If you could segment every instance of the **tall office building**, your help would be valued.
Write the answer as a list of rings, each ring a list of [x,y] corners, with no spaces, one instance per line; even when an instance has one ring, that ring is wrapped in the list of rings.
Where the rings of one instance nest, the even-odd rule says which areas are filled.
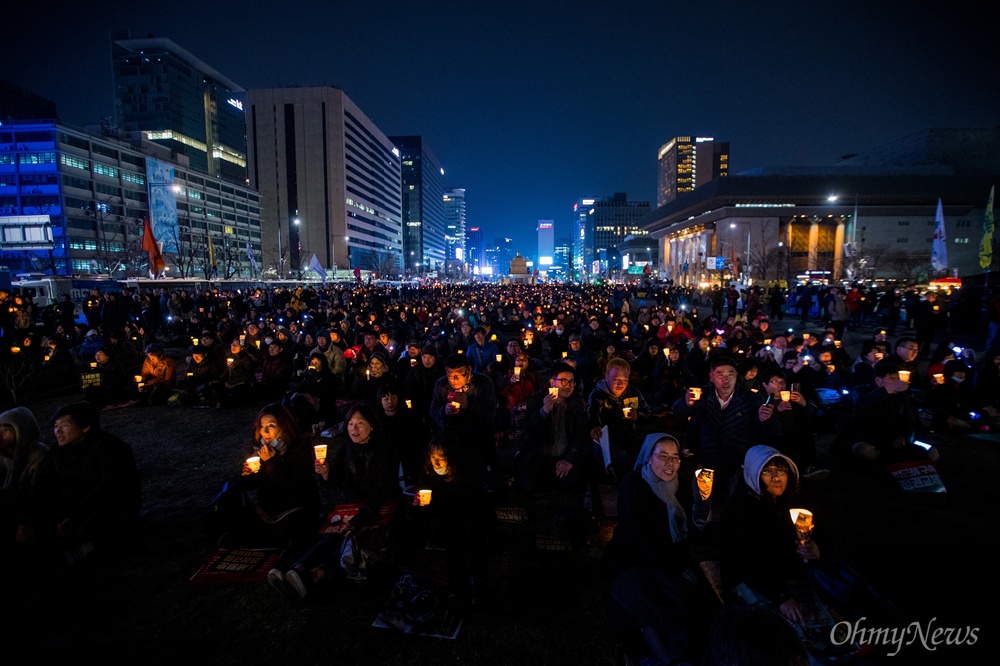
[[[153,38],[132,39],[128,31],[115,31],[111,38],[116,117],[119,126],[126,131],[142,131],[147,139],[169,147],[173,154],[187,157],[191,167],[234,183],[245,185],[247,174],[246,126],[241,87],[169,39]]]
[[[573,263],[572,270],[576,279],[585,280],[585,275],[593,259],[593,246],[587,243],[587,237],[589,213],[595,202],[595,197],[585,197],[578,200],[573,206],[573,217],[571,223],[572,235],[571,239],[573,250],[572,257]]]
[[[683,136],[672,139],[660,148],[658,158],[657,208],[676,199],[681,194],[691,191],[715,178],[728,176],[729,163],[729,142],[716,142],[712,137],[697,137]]]
[[[464,263],[468,261],[467,257],[466,232],[466,205],[464,188],[455,188],[445,193],[444,198],[446,229],[445,235],[446,241],[446,256],[448,260],[454,259]]]
[[[553,264],[549,270],[549,275],[560,279],[569,279],[571,274],[573,261],[571,240],[567,237],[562,237],[556,240],[554,249]]]
[[[538,248],[537,263],[541,271],[553,264],[554,250],[554,220],[539,220],[537,229],[538,239]]]
[[[650,211],[650,201],[628,201],[626,193],[616,193],[612,196],[596,199],[587,213],[585,256],[589,258],[590,263],[585,269],[591,273],[603,273],[618,267],[609,262],[609,258],[617,246],[629,235],[640,236],[648,234],[639,226],[643,216]]]
[[[402,168],[401,186],[402,190],[403,253],[406,270],[416,273],[442,270],[446,254],[443,169],[431,150],[421,136],[395,136],[389,138],[399,150]]]
[[[467,261],[469,265],[469,270],[472,275],[482,275],[482,269],[488,265],[484,252],[485,250],[482,231],[479,226],[467,228],[466,239]]]
[[[513,248],[513,242],[511,238],[502,237],[504,238],[495,238],[492,246],[487,250],[494,277],[503,276],[508,275],[510,262],[516,254]]]
[[[210,275],[209,236],[216,261],[217,278],[257,278],[247,257],[247,246],[256,260],[260,257],[260,195],[246,186],[227,183],[171,159],[171,150],[144,139],[139,131],[132,134],[131,141],[90,133],[49,121],[7,121],[0,128],[0,262],[18,272],[50,271],[54,274],[106,273],[118,278],[144,276],[148,269],[148,254],[142,250],[143,222],[149,219],[172,276],[206,278]]]
[[[323,267],[359,268],[383,275],[397,275],[403,272],[402,254],[401,179],[399,150],[342,90],[330,87],[251,89],[247,94],[251,182],[261,193],[265,259],[272,267],[281,262],[278,255],[288,251],[292,260],[281,272],[298,269],[315,253]]]

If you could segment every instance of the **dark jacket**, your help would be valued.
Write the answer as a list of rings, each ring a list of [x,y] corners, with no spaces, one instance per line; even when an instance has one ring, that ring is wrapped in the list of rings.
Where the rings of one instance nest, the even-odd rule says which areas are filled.
[[[585,404],[582,397],[576,391],[564,403],[563,409],[565,410],[564,422],[566,441],[566,450],[556,453],[553,448],[555,444],[554,420],[558,407],[554,407],[552,413],[546,414],[542,408],[544,399],[548,392],[547,390],[536,393],[527,406],[527,434],[522,453],[535,454],[563,459],[575,465],[581,452],[589,450],[590,437]]]
[[[675,401],[672,408],[673,413],[680,418],[692,417],[688,429],[688,447],[694,451],[701,465],[716,470],[718,480],[722,475],[729,476],[740,469],[746,451],[752,446],[776,435],[781,428],[774,417],[761,424],[758,415],[758,409],[763,403],[765,395],[761,393],[755,394],[737,384],[727,409],[721,409],[714,386],[709,384],[703,387],[702,398],[689,407],[684,396]]]
[[[330,446],[328,456],[329,473],[327,484],[347,493],[350,501],[361,503],[362,508],[351,524],[355,528],[373,524],[378,520],[380,508],[386,503],[398,499],[401,492],[398,480],[399,458],[394,448],[375,432],[368,444],[356,444],[347,437],[339,438]]]

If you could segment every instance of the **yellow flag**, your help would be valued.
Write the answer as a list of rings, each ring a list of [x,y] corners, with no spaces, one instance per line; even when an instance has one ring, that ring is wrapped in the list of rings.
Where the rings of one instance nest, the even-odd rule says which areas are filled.
[[[211,232],[208,232],[207,238],[209,259],[209,263],[212,268],[217,268],[215,253]]]
[[[992,261],[992,238],[995,226],[994,222],[993,205],[995,185],[991,190],[986,208],[982,237],[979,250],[979,259],[980,267],[984,269],[988,269]]]

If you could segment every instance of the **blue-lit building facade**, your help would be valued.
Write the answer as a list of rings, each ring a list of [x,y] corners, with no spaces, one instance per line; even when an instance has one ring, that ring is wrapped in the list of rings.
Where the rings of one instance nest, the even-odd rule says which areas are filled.
[[[464,188],[454,188],[445,193],[443,200],[445,209],[446,227],[446,256],[448,260],[456,260],[462,263],[467,262],[466,243],[466,205]]]
[[[161,38],[133,39],[126,33],[112,33],[112,62],[114,81],[116,121],[124,131],[142,131],[147,139],[168,147],[173,154],[187,157],[191,167],[207,174],[233,183],[246,184],[247,172],[246,124],[241,87],[169,39]]]
[[[587,237],[589,214],[595,201],[595,197],[583,197],[574,202],[571,223],[572,262],[573,278],[584,282],[589,267],[593,260],[593,248],[587,242]]]
[[[642,226],[643,217],[651,210],[650,201],[629,201],[625,193],[616,193],[612,196],[595,199],[592,205],[588,207],[585,228],[585,243],[583,251],[586,264],[585,269],[590,276],[606,275],[621,268],[614,248],[628,236],[642,236],[648,233]]]
[[[478,226],[467,228],[466,237],[467,262],[469,266],[469,273],[474,276],[482,275],[484,267],[488,265],[486,260],[482,229]]]
[[[259,263],[261,252],[259,194],[249,188],[228,182],[172,160],[169,149],[143,139],[140,133],[108,137],[53,122],[17,121],[0,126],[0,262],[15,272],[41,272],[59,274],[107,273],[117,277],[144,275],[148,268],[148,256],[141,248],[144,219],[150,218],[169,270],[167,275],[181,277],[207,277],[209,233],[216,259],[216,277],[253,277],[246,245]]]
[[[400,151],[404,267],[408,273],[423,273],[443,270],[446,256],[446,228],[444,200],[444,169],[421,136],[395,136],[389,138]]]

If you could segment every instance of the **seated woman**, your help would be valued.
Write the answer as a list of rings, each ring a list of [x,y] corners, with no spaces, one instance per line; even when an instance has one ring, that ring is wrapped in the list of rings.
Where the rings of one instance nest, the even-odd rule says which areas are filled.
[[[244,462],[241,475],[227,485],[217,499],[213,518],[220,533],[219,547],[289,547],[298,553],[313,537],[317,527],[320,504],[318,491],[312,474],[314,454],[310,440],[300,432],[291,414],[281,404],[268,404],[257,414],[253,427],[254,455],[259,458],[259,469],[255,470],[249,462]]]
[[[449,586],[462,603],[474,603],[478,592],[487,584],[489,541],[497,516],[484,489],[484,477],[478,465],[471,465],[459,455],[460,448],[452,434],[446,434],[428,445],[413,501],[414,511],[414,527],[420,535],[412,541],[418,544],[438,543],[444,546],[446,573]]]
[[[278,340],[272,340],[261,363],[261,376],[258,388],[261,397],[267,400],[280,400],[286,393],[292,374],[292,361],[291,352]]]
[[[928,392],[927,402],[931,410],[933,427],[942,431],[953,429],[965,430],[978,425],[977,405],[979,401],[972,380],[973,370],[962,361],[953,359],[945,362],[940,372],[941,383],[934,383]]]
[[[173,393],[176,382],[176,362],[166,354],[162,346],[155,344],[149,344],[145,350],[146,356],[141,369],[142,386],[139,390],[139,403],[145,405],[164,405]]]
[[[285,400],[285,404],[303,429],[325,420],[335,412],[337,381],[329,367],[326,355],[315,350],[310,356],[305,370],[301,378],[289,385],[289,395]]]
[[[793,622],[803,621],[798,602],[792,595],[793,583],[806,581],[808,577],[805,562],[819,559],[820,551],[816,541],[797,542],[795,524],[790,519],[789,508],[802,505],[798,494],[799,470],[791,459],[769,446],[757,445],[747,451],[743,468],[743,485],[727,504],[721,517],[724,548],[721,573],[724,590],[730,591],[742,584],[771,601],[787,619]]]
[[[179,379],[178,383],[181,405],[197,405],[203,401],[212,403],[210,387],[213,382],[220,381],[225,373],[225,362],[221,356],[209,353],[207,345],[191,346],[189,350],[191,355],[183,377]]]
[[[113,360],[111,351],[107,348],[101,348],[96,352],[94,357],[97,364],[96,372],[100,375],[101,379],[98,385],[87,386],[84,390],[84,399],[97,409],[102,409],[107,406],[120,404],[127,401],[130,382],[121,364]]]
[[[274,588],[284,591],[289,589],[302,600],[315,588],[344,575],[358,582],[365,580],[363,560],[366,556],[385,546],[388,536],[388,526],[382,524],[380,512],[384,505],[398,500],[401,490],[398,480],[399,460],[395,450],[382,434],[375,411],[366,404],[360,403],[348,410],[345,420],[346,438],[341,437],[329,447],[327,460],[314,462],[314,470],[327,485],[346,494],[347,501],[359,504],[359,512],[351,518],[345,532],[325,535],[283,574],[279,567],[269,572],[268,581]]]
[[[660,663],[695,662],[700,649],[698,637],[705,634],[716,606],[714,593],[701,575],[689,549],[690,538],[707,524],[711,513],[712,473],[705,471],[698,475],[681,462],[679,441],[664,433],[655,433],[646,437],[634,469],[620,481],[618,499],[618,523],[604,554],[604,563],[612,582],[610,620],[626,638],[626,655],[648,650]]]
[[[799,493],[799,472],[794,462],[772,447],[757,444],[747,451],[744,462],[742,488],[728,503],[721,515],[723,546],[721,572],[724,591],[738,602],[758,603],[762,601],[777,609],[788,621],[805,629],[823,626],[823,636],[828,637],[833,621],[825,610],[826,606],[835,608],[840,616],[847,618],[868,617],[868,621],[884,626],[896,625],[900,619],[892,604],[876,592],[856,572],[828,555],[823,556],[810,528],[799,531],[790,513],[791,508],[803,508],[804,503]]]

